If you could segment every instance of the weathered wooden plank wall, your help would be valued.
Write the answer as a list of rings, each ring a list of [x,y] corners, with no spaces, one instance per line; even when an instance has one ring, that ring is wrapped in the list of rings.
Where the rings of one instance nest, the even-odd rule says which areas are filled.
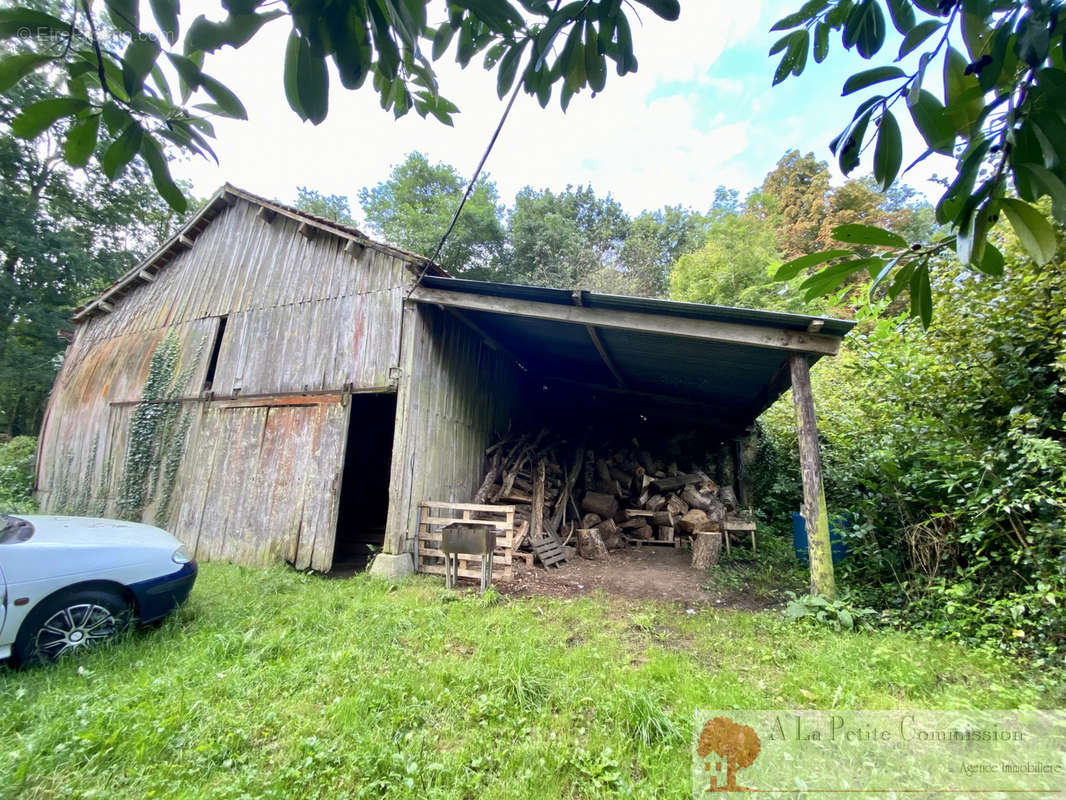
[[[404,309],[403,372],[400,383],[390,488],[390,505],[385,542],[386,553],[410,552],[416,534],[413,529],[418,505],[425,501],[468,502],[481,481],[485,451],[496,433],[506,430],[515,411],[522,380],[521,373],[508,356],[490,348],[481,337],[452,316],[435,307],[411,304]]]
[[[320,231],[310,238],[297,233],[299,222],[279,214],[269,223],[252,203],[240,199],[209,224],[193,243],[155,276],[115,303],[113,313],[93,315],[79,325],[50,399],[38,459],[38,495],[44,511],[119,515],[131,432],[155,354],[169,347],[177,354],[167,373],[167,398],[175,404],[170,436],[181,430],[182,451],[166,453],[163,444],[154,454],[160,461],[147,473],[143,520],[164,523],[202,558],[224,558],[254,565],[284,559],[299,565],[328,570],[332,557],[338,475],[342,465],[348,414],[344,391],[392,390],[392,369],[399,364],[402,296],[412,277],[405,261],[371,246],[344,253],[344,240]],[[221,317],[227,319],[209,401],[200,395]],[[310,393],[305,403],[291,393]]]

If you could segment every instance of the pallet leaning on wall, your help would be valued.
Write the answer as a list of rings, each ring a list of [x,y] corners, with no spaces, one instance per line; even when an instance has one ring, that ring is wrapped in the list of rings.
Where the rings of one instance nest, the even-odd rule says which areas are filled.
[[[493,576],[507,582],[512,579],[513,547],[515,523],[515,506],[506,506],[426,501],[421,504],[416,547],[416,568],[418,572],[445,576],[444,556],[441,546],[441,528],[454,523],[471,526],[495,528],[497,546],[492,559]],[[459,577],[481,579],[481,556],[459,557]]]

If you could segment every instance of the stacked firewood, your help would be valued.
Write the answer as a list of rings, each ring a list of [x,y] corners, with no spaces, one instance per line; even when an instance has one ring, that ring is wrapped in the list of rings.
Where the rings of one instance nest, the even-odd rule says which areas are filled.
[[[538,434],[509,435],[488,449],[488,470],[472,502],[515,505],[517,522],[514,549],[532,549],[544,564],[561,545],[572,544],[580,556],[590,559],[606,559],[608,551],[626,546],[627,542],[652,542],[679,545],[681,538],[697,533],[719,530],[728,513],[735,510],[737,502],[732,487],[719,487],[705,472],[695,467],[684,473],[675,462],[656,458],[635,439],[620,445],[604,442],[595,448],[559,439],[543,428]]]

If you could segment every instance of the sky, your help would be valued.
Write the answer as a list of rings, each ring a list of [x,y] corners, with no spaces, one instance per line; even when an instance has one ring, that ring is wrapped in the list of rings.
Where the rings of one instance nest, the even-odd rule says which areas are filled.
[[[836,43],[822,66],[809,61],[805,74],[772,88],[771,81],[778,57],[766,55],[779,34],[768,32],[774,21],[802,5],[798,0],[683,0],[680,21],[666,23],[644,8],[632,31],[639,72],[619,78],[610,63],[606,89],[594,98],[587,90],[575,97],[565,115],[559,107],[557,89],[547,109],[522,92],[485,167],[506,204],[525,186],[562,190],[568,185],[590,185],[601,195],[611,194],[631,214],[677,203],[703,211],[711,205],[718,184],[739,190],[742,196],[756,186],[790,147],[828,161],[837,182],[842,180],[828,147],[863,96],[840,98],[844,77],[871,65]],[[359,91],[345,91],[333,76],[328,119],[318,126],[302,122],[285,101],[282,80],[283,55],[289,20],[283,18],[265,26],[255,39],[237,52],[228,47],[209,57],[204,70],[232,88],[248,108],[248,121],[219,120],[216,124],[219,165],[198,158],[174,165],[175,175],[192,180],[196,196],[205,197],[225,182],[286,202],[294,201],[298,186],[350,197],[355,218],[362,221],[357,198],[359,189],[386,180],[391,168],[417,149],[433,162],[449,163],[470,177],[505,106],[495,91],[495,75],[482,69],[478,58],[462,71],[449,53],[436,63],[442,94],[461,108],[452,128],[412,112],[398,120],[381,109],[369,82]],[[905,181],[923,193],[932,193],[931,174],[951,171],[951,163],[929,159],[907,174]],[[182,5],[184,27],[199,13],[221,19],[218,0],[187,0]],[[925,145],[904,120],[904,165],[920,155]],[[867,172],[865,163],[852,177]]]

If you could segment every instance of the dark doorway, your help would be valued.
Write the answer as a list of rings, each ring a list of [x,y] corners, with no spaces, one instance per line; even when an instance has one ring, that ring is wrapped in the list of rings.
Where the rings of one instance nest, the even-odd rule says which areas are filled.
[[[391,461],[396,408],[396,394],[352,395],[345,459],[342,476],[333,564],[333,571],[361,569],[375,550],[382,548],[388,510]]]

